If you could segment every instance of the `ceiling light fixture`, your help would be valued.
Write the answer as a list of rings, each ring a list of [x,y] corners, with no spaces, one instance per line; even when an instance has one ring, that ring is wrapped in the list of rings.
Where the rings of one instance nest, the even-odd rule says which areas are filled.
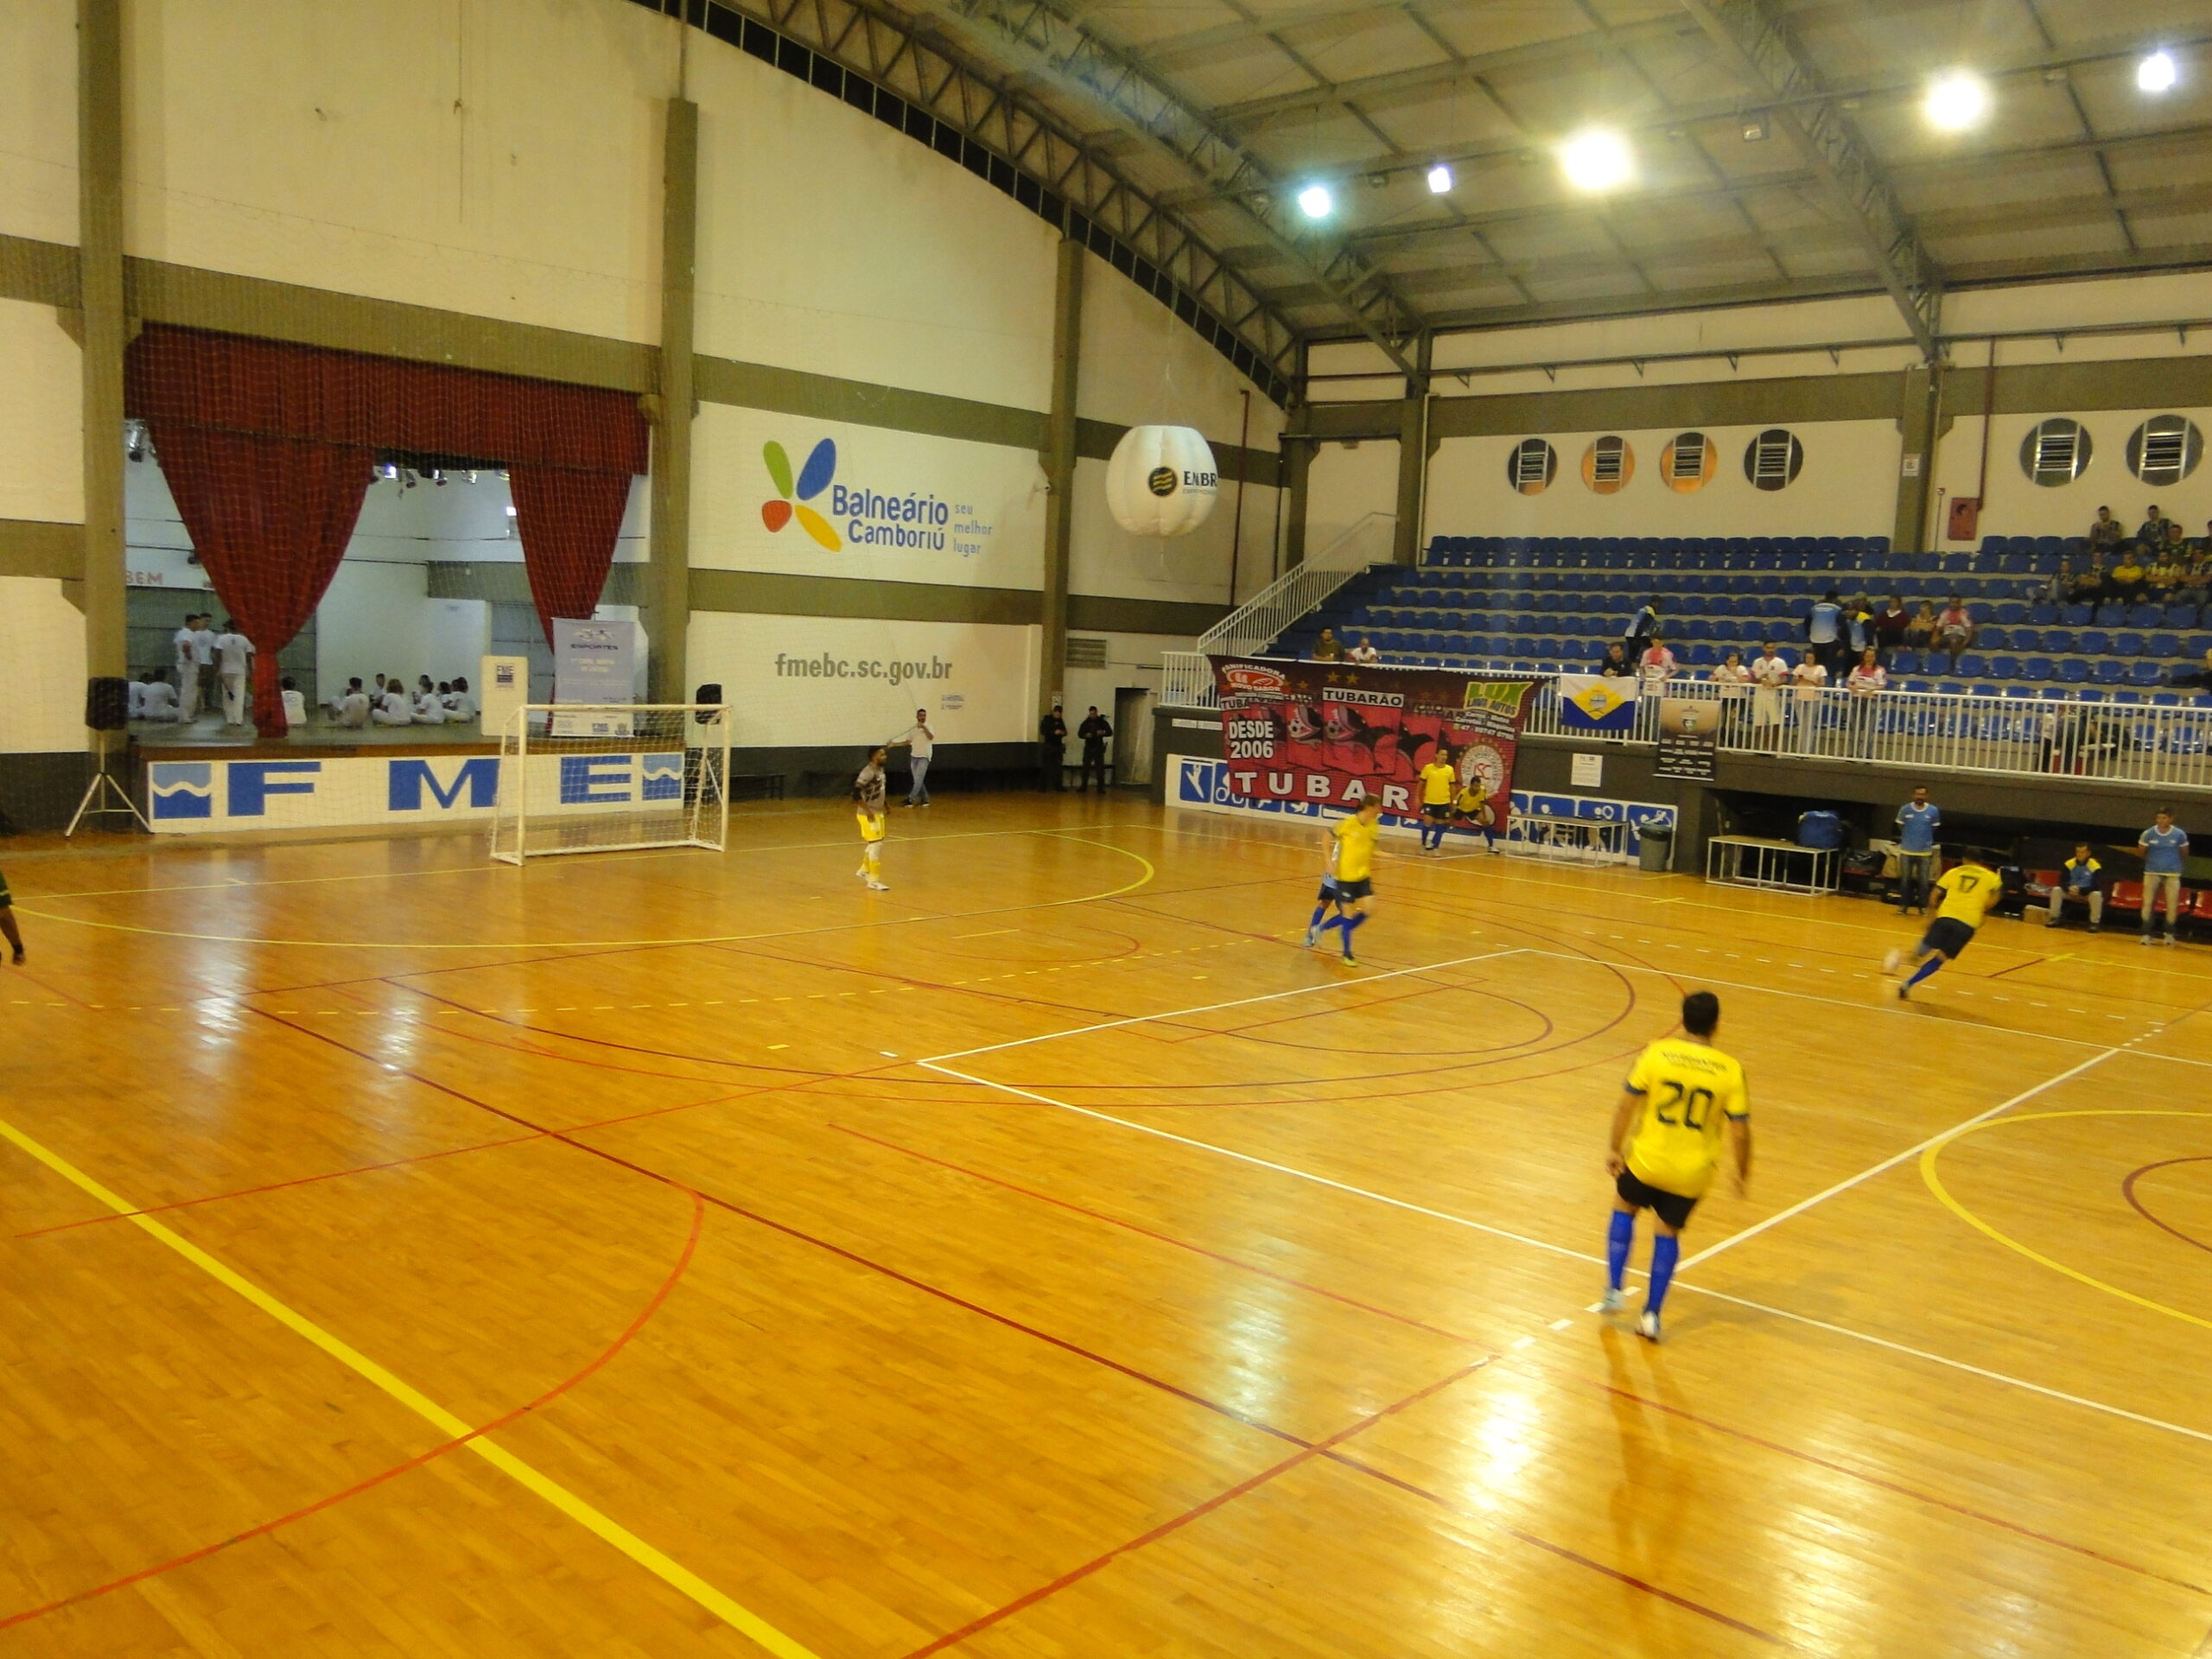
[[[1430,168],[1427,174],[1427,181],[1430,194],[1440,195],[1449,194],[1454,187],[1454,177],[1450,165],[1440,162]]]
[[[1327,218],[1333,210],[1333,198],[1330,190],[1324,185],[1317,183],[1307,186],[1300,192],[1297,198],[1299,207],[1308,219],[1317,220]]]
[[[1931,125],[1945,131],[1961,131],[1980,124],[1989,111],[1990,95],[1986,84],[1970,72],[1953,71],[1930,84],[1923,105],[1923,114]]]
[[[1593,193],[1611,189],[1629,181],[1635,175],[1635,156],[1626,139],[1620,133],[1606,129],[1589,129],[1569,138],[1559,149],[1560,162],[1567,181],[1577,189]]]
[[[2161,49],[2152,52],[2141,60],[2138,67],[2136,78],[2139,89],[2147,93],[2160,94],[2171,89],[2177,79],[2177,69],[2174,60],[2167,51]]]

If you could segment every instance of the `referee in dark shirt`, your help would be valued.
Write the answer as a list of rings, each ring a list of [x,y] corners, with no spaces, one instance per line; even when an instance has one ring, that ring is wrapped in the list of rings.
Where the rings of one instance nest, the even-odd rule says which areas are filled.
[[[1085,718],[1077,730],[1084,746],[1078,788],[1087,790],[1095,768],[1102,792],[1107,786],[1109,777],[1105,755],[1107,741],[1114,735],[1113,728],[1095,705],[1091,705]]]

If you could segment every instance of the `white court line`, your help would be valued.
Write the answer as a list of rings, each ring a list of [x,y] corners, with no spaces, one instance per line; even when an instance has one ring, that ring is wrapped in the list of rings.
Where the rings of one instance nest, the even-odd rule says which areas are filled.
[[[1495,950],[1365,976],[1357,980],[1332,982],[1185,1008],[1125,1017],[943,1054],[919,1063],[942,1070],[937,1062],[952,1060],[1143,1023],[1173,1020],[1195,1014],[1332,990],[1355,988],[1404,976],[1427,973],[1522,952],[1514,949]],[[986,1083],[988,1087],[1006,1086]]]
[[[2074,1066],[1859,1172],[1681,1260],[1676,1271],[1684,1271],[1776,1226],[1913,1158],[1929,1147],[1962,1133],[2092,1069],[2124,1049],[2113,1047],[2083,1059]]]
[[[974,1077],[929,1059],[921,1065],[966,1082],[1222,1156],[1395,1208],[1593,1265],[1601,1265],[1603,1258],[1279,1163],[1065,1103],[1017,1086]],[[1887,1338],[1678,1279],[1675,1288],[1713,1299],[2082,1408],[2212,1445],[2212,1433],[2169,1421]]]
[[[1892,998],[1873,1002],[1783,989],[1761,983],[1723,979],[1689,969],[1661,968],[1615,961],[1610,958],[1534,947],[1519,947],[1518,954],[1535,955],[1576,963],[1609,968],[1629,973],[1639,972],[1795,1000],[1808,1001],[1861,1011],[1894,1015],[1908,1014],[1910,1008]],[[2112,1046],[2034,1029],[1984,1027],[1980,1034],[2000,1033],[2005,1037],[2044,1040],[2067,1046],[2097,1049],[2101,1056],[2127,1051],[2140,1058],[2201,1067],[2212,1067],[2212,1062],[2171,1054],[2132,1050],[2128,1045]],[[2178,1020],[2160,1021],[2130,1041],[2134,1043],[2158,1034]]]

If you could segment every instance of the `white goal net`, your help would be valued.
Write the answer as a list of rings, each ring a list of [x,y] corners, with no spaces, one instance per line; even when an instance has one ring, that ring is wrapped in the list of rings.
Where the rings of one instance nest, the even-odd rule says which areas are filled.
[[[728,704],[564,704],[521,707],[500,734],[499,775],[489,846],[493,858],[518,864],[531,856],[688,846],[721,850],[727,845],[729,722]]]

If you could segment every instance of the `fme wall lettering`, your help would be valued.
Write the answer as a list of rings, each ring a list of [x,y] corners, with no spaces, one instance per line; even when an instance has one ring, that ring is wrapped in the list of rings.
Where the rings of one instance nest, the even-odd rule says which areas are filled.
[[[360,759],[154,762],[148,766],[150,823],[156,832],[182,834],[257,829],[284,830],[362,824],[424,823],[482,820],[492,815],[503,785],[523,783],[509,761],[507,777],[497,755]],[[682,751],[531,756],[526,779],[531,811],[546,815],[601,812],[682,800],[685,757]]]

